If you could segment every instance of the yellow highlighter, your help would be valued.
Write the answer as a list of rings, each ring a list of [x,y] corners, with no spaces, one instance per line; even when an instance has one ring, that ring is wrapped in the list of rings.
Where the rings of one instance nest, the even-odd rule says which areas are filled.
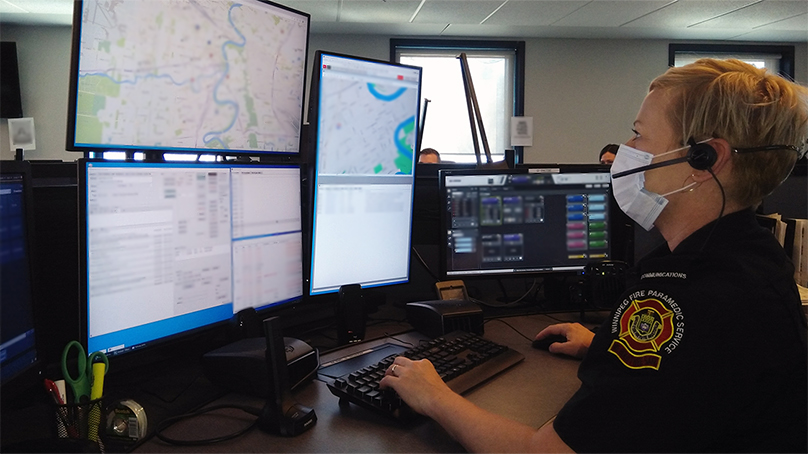
[[[90,398],[93,401],[102,397],[103,393],[104,378],[107,365],[102,362],[92,363],[92,380]],[[93,403],[88,416],[88,439],[92,441],[98,441],[98,433],[101,415],[100,403]]]
[[[106,364],[102,362],[97,362],[92,364],[92,381],[90,397],[91,400],[99,399],[103,396],[103,392],[104,378],[106,371]]]

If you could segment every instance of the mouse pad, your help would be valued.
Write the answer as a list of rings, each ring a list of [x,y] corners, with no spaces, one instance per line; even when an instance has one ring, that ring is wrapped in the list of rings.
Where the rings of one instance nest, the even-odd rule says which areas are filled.
[[[376,363],[390,355],[399,354],[407,350],[407,347],[394,344],[386,343],[381,345],[357,352],[342,358],[323,364],[318,371],[318,373],[332,378],[336,378],[350,373],[362,368]]]

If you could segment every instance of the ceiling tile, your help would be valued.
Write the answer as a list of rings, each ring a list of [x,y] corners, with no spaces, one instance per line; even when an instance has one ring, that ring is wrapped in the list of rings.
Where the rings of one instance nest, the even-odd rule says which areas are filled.
[[[529,0],[510,0],[498,11],[485,22],[486,25],[519,26],[533,26],[550,25],[562,19],[588,3],[588,0],[543,1]]]
[[[784,30],[791,30],[804,32],[808,36],[808,13],[805,13],[778,21],[765,24],[755,27],[755,29],[764,29],[769,31]]]
[[[24,12],[36,14],[63,14],[72,16],[73,10],[73,0],[0,0],[0,13],[12,12]],[[11,5],[9,9],[5,8],[4,4]]]
[[[466,24],[479,24],[502,4],[503,0],[426,0],[414,21],[418,23]]]
[[[441,35],[441,31],[445,28],[445,24],[425,24],[403,23],[389,23],[385,24],[371,23],[353,23],[321,22],[312,24],[311,32],[318,34],[344,34],[367,35],[400,36],[398,37],[420,36],[418,37],[431,36],[436,37]]]
[[[618,26],[662,8],[671,3],[671,0],[639,0],[635,1],[625,0],[601,0],[591,2],[553,23],[552,25],[563,26]]]
[[[802,28],[808,31],[808,1],[804,0],[778,1],[768,0],[745,7],[724,15],[693,25],[692,27],[746,28],[750,29],[768,24],[774,27],[778,27],[777,22],[797,16],[802,16]]]
[[[808,30],[768,30],[765,28],[760,28],[744,33],[738,34],[728,39],[748,42],[752,41],[767,42],[808,42]]]
[[[671,29],[678,28],[686,28],[693,24],[698,23],[746,6],[759,0],[678,0],[678,1],[623,25],[625,27],[659,27]]]
[[[341,11],[339,15],[339,22],[396,23],[407,23],[416,11],[421,0],[344,0],[341,7]]]
[[[333,22],[337,20],[339,0],[283,0],[282,4],[291,8],[310,14],[311,18],[311,22]]]
[[[14,5],[6,0],[0,0],[0,14],[17,13],[26,13],[26,11],[20,7]]]

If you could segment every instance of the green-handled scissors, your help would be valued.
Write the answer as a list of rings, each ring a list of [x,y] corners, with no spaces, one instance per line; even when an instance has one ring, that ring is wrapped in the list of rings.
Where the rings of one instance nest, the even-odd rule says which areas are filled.
[[[101,351],[94,352],[87,356],[84,348],[78,341],[71,341],[64,348],[61,361],[61,367],[63,376],[65,380],[70,386],[72,390],[75,404],[89,400],[93,374],[92,365],[97,360],[105,363],[105,374],[109,367],[108,357]],[[68,356],[70,351],[74,346],[77,350],[77,358],[78,373],[75,377],[69,373],[68,366]]]

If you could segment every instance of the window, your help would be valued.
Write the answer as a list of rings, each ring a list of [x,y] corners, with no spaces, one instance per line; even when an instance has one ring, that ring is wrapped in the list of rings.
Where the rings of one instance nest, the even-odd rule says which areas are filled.
[[[439,151],[443,162],[476,163],[469,113],[463,81],[459,56],[463,51],[466,55],[487,141],[494,161],[503,160],[505,149],[510,149],[510,121],[512,116],[521,116],[524,110],[524,42],[441,40],[415,40],[391,39],[391,61],[422,67],[422,105],[427,106],[421,148],[433,148]],[[485,159],[482,138],[478,135],[483,162]]]
[[[696,44],[669,44],[669,66],[683,66],[693,62],[700,58],[717,58],[721,59],[734,58],[741,60],[759,67],[766,68],[794,81],[794,46],[740,45]]]

